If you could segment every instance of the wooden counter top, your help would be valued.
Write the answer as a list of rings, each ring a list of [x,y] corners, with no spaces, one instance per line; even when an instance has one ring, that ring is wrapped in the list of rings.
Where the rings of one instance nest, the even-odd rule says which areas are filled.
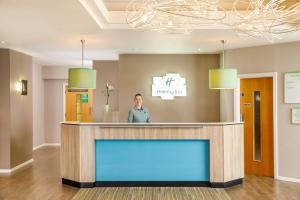
[[[230,125],[243,124],[243,122],[209,122],[189,123],[155,123],[107,123],[93,122],[89,123],[83,122],[78,122],[74,121],[76,122],[62,122],[61,124],[71,125],[86,126],[90,126],[109,127],[113,127],[118,128],[116,127],[122,128],[129,127],[127,128],[142,127],[157,127],[155,128],[162,127],[168,128],[177,127],[184,127],[197,128],[205,126],[223,126]]]

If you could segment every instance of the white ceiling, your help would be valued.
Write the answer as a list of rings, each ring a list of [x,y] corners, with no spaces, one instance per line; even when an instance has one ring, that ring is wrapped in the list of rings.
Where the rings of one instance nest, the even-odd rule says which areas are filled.
[[[81,48],[80,39],[86,39],[86,53],[85,51],[86,64],[90,64],[92,60],[103,60],[118,59],[118,55],[124,53],[212,53],[219,52],[221,48],[220,40],[224,39],[227,40],[227,48],[237,48],[269,44],[269,41],[255,39],[247,40],[239,39],[232,30],[215,28],[217,29],[200,29],[195,31],[189,35],[169,35],[148,31],[142,32],[129,29],[127,25],[123,23],[124,19],[124,15],[123,11],[111,11],[112,8],[104,10],[93,8],[90,3],[94,0],[0,0],[0,41],[5,41],[4,45],[0,42],[0,48],[11,48],[31,55],[35,57],[37,62],[44,65],[80,65],[81,53]],[[300,41],[300,32],[297,32],[285,35],[284,39],[275,41],[277,43],[296,41]],[[109,2],[116,7],[118,3],[126,2],[126,0],[119,0],[115,1],[111,0],[95,0],[103,5],[107,6]],[[88,3],[90,11],[83,4]]]

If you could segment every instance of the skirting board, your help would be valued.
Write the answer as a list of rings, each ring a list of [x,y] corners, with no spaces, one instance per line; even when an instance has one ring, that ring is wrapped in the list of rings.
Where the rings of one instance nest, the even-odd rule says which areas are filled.
[[[34,151],[45,146],[60,146],[60,143],[46,143],[42,144],[33,148],[33,152]]]
[[[231,181],[224,183],[211,183],[208,181],[107,181],[85,182],[78,182],[62,178],[62,183],[68,185],[75,187],[82,188],[104,187],[203,187],[222,188],[226,188],[241,184],[243,183],[243,179],[239,179]]]
[[[0,169],[0,173],[11,173],[17,170],[30,164],[35,160],[31,159],[27,161],[26,161],[23,163],[13,168],[9,169]]]
[[[292,182],[296,183],[300,183],[300,179],[291,178],[287,177],[279,176],[278,175],[277,180],[284,181]]]

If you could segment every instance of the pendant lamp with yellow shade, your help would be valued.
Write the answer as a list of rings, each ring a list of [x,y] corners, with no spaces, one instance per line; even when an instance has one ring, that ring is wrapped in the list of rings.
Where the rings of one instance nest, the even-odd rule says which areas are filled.
[[[96,71],[97,70],[84,67],[84,47],[85,41],[81,39],[82,49],[82,64],[81,68],[70,68],[68,74],[68,89],[96,89]],[[82,121],[81,110],[81,94],[77,94],[76,97],[76,115],[77,121],[81,122]]]
[[[225,42],[226,41],[222,40],[223,47],[222,56],[222,67],[220,68],[214,68],[209,70],[209,88],[212,89],[233,89],[237,88],[237,69],[229,68],[225,68],[225,52],[224,48]]]

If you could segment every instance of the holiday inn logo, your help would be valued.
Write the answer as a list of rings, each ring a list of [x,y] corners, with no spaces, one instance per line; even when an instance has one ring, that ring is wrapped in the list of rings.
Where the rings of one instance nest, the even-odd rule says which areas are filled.
[[[152,96],[159,96],[164,100],[172,100],[177,96],[186,96],[186,82],[185,78],[181,77],[180,74],[174,73],[168,73],[164,76],[160,77],[153,77],[152,92]]]
[[[172,81],[176,81],[175,80],[174,78],[168,78],[165,83],[167,87],[171,87],[171,85]]]

